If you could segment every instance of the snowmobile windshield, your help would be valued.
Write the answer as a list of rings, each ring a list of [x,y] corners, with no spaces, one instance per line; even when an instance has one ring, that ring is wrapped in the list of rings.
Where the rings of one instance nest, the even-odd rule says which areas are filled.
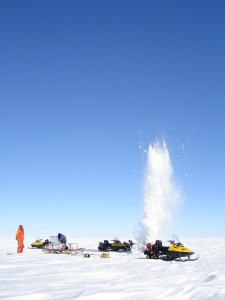
[[[175,233],[174,235],[173,233],[172,238],[171,244],[176,244],[182,246],[184,245],[180,242],[180,241],[177,235]]]

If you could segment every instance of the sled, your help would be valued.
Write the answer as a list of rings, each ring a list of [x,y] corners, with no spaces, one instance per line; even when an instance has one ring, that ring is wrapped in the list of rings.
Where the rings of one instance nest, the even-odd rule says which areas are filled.
[[[51,253],[56,254],[73,254],[73,255],[81,253],[86,249],[84,248],[78,248],[78,243],[68,243],[68,246],[65,244],[60,243],[57,236],[50,236],[51,242],[46,245],[42,248],[42,251],[47,254]]]
[[[65,249],[64,253],[67,254],[74,254],[72,255],[83,253],[85,249],[86,248],[80,248],[78,247],[78,243],[68,243],[68,245],[67,249]]]

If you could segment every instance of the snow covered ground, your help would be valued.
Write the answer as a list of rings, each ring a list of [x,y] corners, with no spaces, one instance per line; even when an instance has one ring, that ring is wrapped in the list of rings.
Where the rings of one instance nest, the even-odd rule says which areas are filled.
[[[163,299],[221,299],[225,300],[225,238],[195,239],[181,239],[184,245],[200,255],[199,260],[191,262],[172,262],[158,261],[146,259],[144,255],[136,251],[130,254],[110,252],[110,258],[100,258],[100,254],[97,250],[99,239],[78,239],[79,247],[86,247],[86,252],[94,254],[87,258],[82,255],[50,254],[46,254],[39,250],[32,250],[27,248],[34,239],[26,240],[26,246],[23,254],[16,254],[16,241],[11,238],[2,238],[0,250],[0,299],[32,300],[51,299],[113,300],[118,299],[136,300]],[[76,242],[70,238],[69,242]]]

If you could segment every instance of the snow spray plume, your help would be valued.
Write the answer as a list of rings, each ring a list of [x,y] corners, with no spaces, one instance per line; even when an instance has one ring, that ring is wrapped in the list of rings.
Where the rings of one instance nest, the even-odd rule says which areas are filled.
[[[163,143],[157,142],[149,146],[147,157],[147,163],[144,186],[143,216],[143,218],[139,225],[140,227],[136,237],[137,241],[142,245],[145,245],[147,241],[152,241],[156,239],[160,239],[162,228],[168,225],[164,223],[172,220],[172,209],[179,200],[179,193],[173,181],[173,171],[168,150],[165,141],[161,142]]]

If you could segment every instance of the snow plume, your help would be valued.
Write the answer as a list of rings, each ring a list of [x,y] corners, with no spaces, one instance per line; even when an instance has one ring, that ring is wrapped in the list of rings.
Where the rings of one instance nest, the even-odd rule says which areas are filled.
[[[137,241],[142,245],[146,244],[146,242],[154,241],[156,239],[161,239],[161,235],[163,234],[162,230],[168,228],[168,223],[172,218],[172,209],[179,200],[179,192],[173,181],[173,170],[167,146],[165,141],[159,142],[159,141],[149,146],[147,154],[147,162],[144,185],[143,217],[143,218],[139,225],[140,227],[136,237]]]

